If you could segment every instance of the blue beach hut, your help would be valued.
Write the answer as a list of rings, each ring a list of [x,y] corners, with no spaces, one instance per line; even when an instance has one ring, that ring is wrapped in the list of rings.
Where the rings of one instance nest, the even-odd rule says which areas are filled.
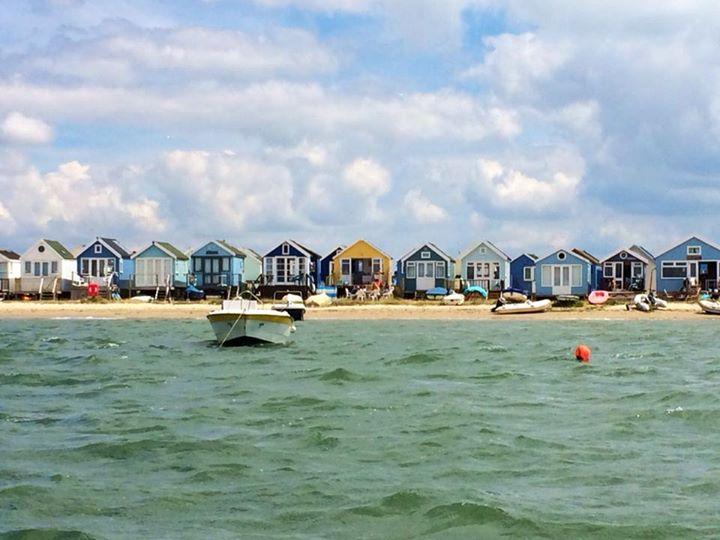
[[[535,275],[535,266],[538,259],[536,255],[529,253],[524,253],[510,262],[510,287],[521,290],[527,295],[535,293],[534,287]]]
[[[629,247],[614,251],[601,260],[602,278],[599,284],[600,288],[615,291],[633,291],[654,290],[656,286],[655,260],[652,254],[640,245],[633,245]]]
[[[248,249],[237,247],[223,240],[214,240],[205,244],[191,254],[191,275],[195,282],[195,286],[211,292],[225,290],[229,287],[237,287],[241,284],[248,281],[254,281],[260,275],[260,264],[259,257]]]
[[[454,266],[452,258],[434,244],[429,242],[413,248],[396,262],[396,275],[397,283],[405,296],[413,296],[417,293],[422,293],[437,287],[448,288],[449,281],[453,278]]]
[[[333,281],[333,260],[337,254],[344,250],[347,246],[338,246],[332,251],[320,260],[319,281],[320,285],[331,285]]]
[[[121,289],[129,289],[134,271],[135,266],[132,254],[119,243],[116,239],[104,237],[97,237],[95,241],[91,243],[77,255],[77,272],[85,282],[105,285],[109,283],[116,285]]]
[[[465,282],[467,286],[478,286],[488,291],[499,291],[503,285],[507,286],[510,281],[510,257],[488,240],[473,245],[457,257],[456,271]]]
[[[263,271],[267,285],[274,286],[307,286],[313,289],[319,281],[320,263],[321,256],[303,245],[293,240],[286,240],[267,253],[263,258]]]
[[[687,285],[698,286],[702,289],[713,289],[718,288],[718,277],[720,273],[720,247],[697,236],[693,236],[662,253],[655,258],[655,262],[658,274],[657,287],[659,291],[677,292]]]
[[[570,250],[558,250],[538,260],[535,266],[535,288],[537,297],[550,297],[562,295],[568,295],[587,296],[591,290],[597,289],[600,272],[599,261],[594,257],[585,251],[577,248]]]
[[[135,263],[135,273],[133,289],[142,290],[148,290],[169,285],[172,288],[185,288],[187,284],[190,258],[179,249],[168,242],[155,241],[132,256]]]

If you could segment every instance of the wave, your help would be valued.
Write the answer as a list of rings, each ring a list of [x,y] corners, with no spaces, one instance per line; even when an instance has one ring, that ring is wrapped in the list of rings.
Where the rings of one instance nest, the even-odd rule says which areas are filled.
[[[81,531],[56,529],[52,528],[46,529],[34,528],[32,529],[24,529],[16,530],[0,533],[0,540],[95,540],[95,537]]]

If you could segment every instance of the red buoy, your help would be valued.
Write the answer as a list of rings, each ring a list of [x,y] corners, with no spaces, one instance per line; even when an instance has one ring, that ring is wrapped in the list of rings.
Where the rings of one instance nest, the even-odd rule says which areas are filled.
[[[576,348],[574,353],[576,358],[579,362],[586,363],[590,363],[591,353],[591,348],[584,344],[579,344]]]
[[[98,295],[99,291],[99,285],[96,283],[92,282],[88,284],[87,289],[87,296],[90,297],[95,297]]]

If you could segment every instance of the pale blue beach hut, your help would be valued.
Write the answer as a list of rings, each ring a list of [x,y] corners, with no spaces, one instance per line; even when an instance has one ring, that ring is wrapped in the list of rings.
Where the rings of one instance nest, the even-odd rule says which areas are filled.
[[[456,274],[460,276],[467,286],[479,286],[488,291],[499,291],[503,286],[507,286],[510,282],[510,257],[490,241],[485,240],[472,245],[458,256],[455,267]]]
[[[535,266],[535,288],[537,297],[553,297],[565,295],[586,296],[593,290],[597,288],[600,272],[599,261],[584,250],[576,248],[570,250],[560,249],[538,260]]]
[[[135,263],[135,274],[132,288],[136,290],[152,290],[158,287],[169,287],[173,289],[183,289],[187,287],[190,257],[169,242],[153,241],[152,243],[132,256]]]

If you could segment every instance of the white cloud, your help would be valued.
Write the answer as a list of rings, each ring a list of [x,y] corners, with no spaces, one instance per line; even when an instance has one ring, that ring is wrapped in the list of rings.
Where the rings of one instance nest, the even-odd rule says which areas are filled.
[[[506,34],[485,38],[483,43],[491,49],[481,64],[469,68],[461,75],[465,78],[478,78],[499,88],[509,95],[532,94],[536,83],[550,79],[555,71],[568,59],[570,52],[569,46],[561,42],[546,43],[531,32],[522,34]]]
[[[11,143],[26,144],[43,144],[51,142],[54,136],[52,128],[40,119],[26,116],[19,112],[12,112],[6,116],[0,127],[0,131],[2,138]]]
[[[360,158],[355,160],[346,167],[343,174],[343,178],[345,182],[349,187],[357,192],[360,197],[377,198],[383,195],[389,191],[391,186],[389,172],[379,164],[370,159],[362,159]]]
[[[444,208],[432,202],[422,194],[422,190],[414,189],[407,192],[403,200],[403,207],[405,211],[411,218],[420,223],[429,224],[441,222],[447,219],[447,213]]]
[[[478,178],[480,183],[480,190],[485,193],[488,203],[498,207],[531,214],[552,209],[556,209],[574,201],[577,195],[580,179],[559,171],[554,173],[549,179],[543,180],[529,176],[520,171],[507,168],[497,161],[485,159],[479,159],[477,163]]]

